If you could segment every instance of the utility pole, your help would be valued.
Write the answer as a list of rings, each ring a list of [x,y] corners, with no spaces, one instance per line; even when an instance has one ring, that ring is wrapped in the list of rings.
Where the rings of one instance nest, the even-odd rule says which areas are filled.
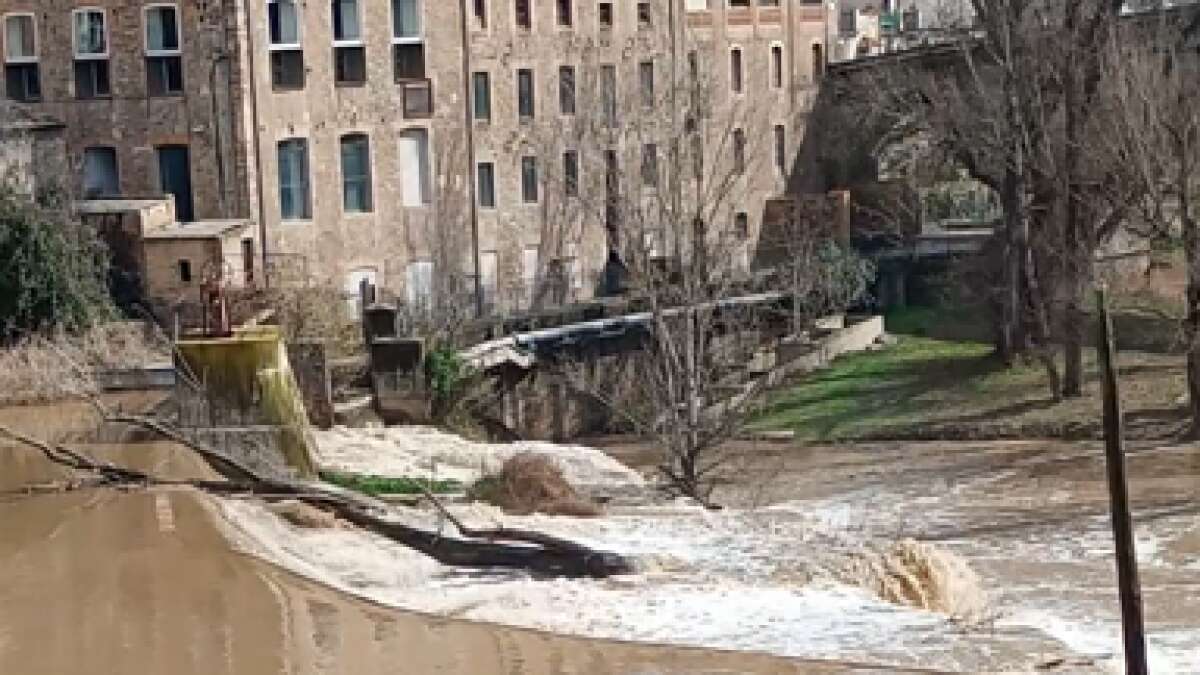
[[[1115,362],[1115,348],[1105,288],[1096,289],[1096,303],[1099,313],[1099,339],[1098,348],[1103,392],[1104,428],[1108,484],[1110,495],[1111,517],[1116,549],[1116,558],[1127,675],[1144,675],[1148,673],[1145,644],[1143,611],[1128,493],[1126,466],[1123,442],[1123,424]]]

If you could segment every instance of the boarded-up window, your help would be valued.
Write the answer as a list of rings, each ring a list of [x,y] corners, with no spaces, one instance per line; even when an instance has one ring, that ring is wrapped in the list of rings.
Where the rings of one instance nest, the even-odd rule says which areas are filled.
[[[431,307],[433,302],[433,261],[414,261],[409,263],[406,272],[406,299],[410,307],[421,309],[427,309]]]
[[[427,205],[431,202],[431,185],[428,132],[423,129],[410,129],[400,133],[399,144],[399,153],[403,206],[416,207]]]

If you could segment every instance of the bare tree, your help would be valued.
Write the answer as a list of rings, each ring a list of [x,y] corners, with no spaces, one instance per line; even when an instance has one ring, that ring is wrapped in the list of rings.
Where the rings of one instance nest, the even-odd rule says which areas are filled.
[[[1173,10],[1158,9],[1128,21],[1122,32],[1111,35],[1104,51],[1107,78],[1111,85],[1107,100],[1109,109],[1100,132],[1106,143],[1100,146],[1112,154],[1112,160],[1127,168],[1125,183],[1141,197],[1136,214],[1152,237],[1182,242],[1187,268],[1186,312],[1183,324],[1187,348],[1188,397],[1193,433],[1200,429],[1200,216],[1196,213],[1200,206],[1200,102],[1195,95],[1195,83],[1200,64],[1194,48],[1194,12],[1186,7]]]
[[[620,97],[598,85],[599,103],[579,137],[605,161],[581,186],[577,207],[605,225],[608,248],[620,262],[622,288],[643,311],[631,326],[633,354],[626,354],[633,379],[617,392],[601,385],[585,348],[583,360],[564,364],[560,375],[658,446],[661,456],[658,468],[670,489],[708,504],[728,458],[721,448],[740,428],[772,380],[750,375],[750,365],[773,331],[786,332],[791,317],[778,311],[787,302],[792,270],[802,273],[806,283],[821,285],[825,268],[812,246],[809,267],[798,266],[772,278],[776,285],[765,288],[750,272],[753,240],[748,209],[763,190],[763,178],[773,175],[771,147],[761,113],[735,97],[713,96],[708,64],[696,63],[657,79],[652,86],[642,79]],[[810,226],[803,239],[828,232],[826,223],[803,222]]]

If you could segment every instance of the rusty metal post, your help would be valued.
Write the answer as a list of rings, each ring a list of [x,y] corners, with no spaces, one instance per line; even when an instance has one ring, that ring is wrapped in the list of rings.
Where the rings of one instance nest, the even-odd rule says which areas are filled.
[[[1098,352],[1103,393],[1104,429],[1108,484],[1110,495],[1111,517],[1116,549],[1116,560],[1126,665],[1128,675],[1146,675],[1148,671],[1146,657],[1143,611],[1128,490],[1125,456],[1123,442],[1123,423],[1115,361],[1115,348],[1105,289],[1100,287],[1096,292],[1096,303],[1099,314]]]

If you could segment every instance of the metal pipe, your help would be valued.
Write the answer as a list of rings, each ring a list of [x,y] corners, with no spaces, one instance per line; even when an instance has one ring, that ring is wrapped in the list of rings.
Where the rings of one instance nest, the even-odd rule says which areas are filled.
[[[470,55],[470,34],[468,24],[468,13],[467,0],[460,0],[460,24],[462,44],[462,68],[464,95],[464,117],[468,164],[466,180],[469,206],[469,215],[471,224],[475,303],[476,318],[483,318],[484,309],[480,254],[478,212],[476,200],[476,163],[474,146],[473,119],[472,79]]]

